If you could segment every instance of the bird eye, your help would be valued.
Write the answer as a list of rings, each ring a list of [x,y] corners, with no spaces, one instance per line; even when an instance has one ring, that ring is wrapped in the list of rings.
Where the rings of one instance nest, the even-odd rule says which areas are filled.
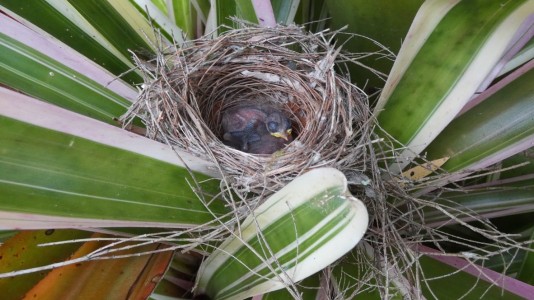
[[[278,123],[273,121],[271,121],[267,123],[268,130],[271,132],[277,132],[278,127]]]

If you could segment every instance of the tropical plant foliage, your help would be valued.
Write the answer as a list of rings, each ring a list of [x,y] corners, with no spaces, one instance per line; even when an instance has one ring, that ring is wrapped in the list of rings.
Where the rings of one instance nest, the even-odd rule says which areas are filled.
[[[386,1],[325,1],[109,0],[87,1],[65,0],[0,0],[0,225],[3,243],[0,248],[0,289],[6,300],[35,297],[56,299],[100,293],[98,298],[190,297],[195,277],[200,291],[222,298],[253,296],[285,286],[289,289],[263,295],[271,299],[361,296],[372,299],[409,296],[421,293],[428,298],[527,298],[534,293],[533,153],[534,135],[534,0],[455,0],[403,1],[402,5]],[[388,154],[383,166],[408,195],[425,202],[425,208],[415,214],[415,222],[436,230],[434,236],[421,236],[425,244],[405,245],[412,263],[388,261],[398,248],[373,249],[371,239],[364,239],[354,248],[369,224],[371,230],[380,230],[370,210],[368,225],[366,209],[346,191],[346,177],[329,168],[296,180],[253,211],[256,216],[236,225],[230,208],[221,199],[221,177],[214,164],[133,133],[144,125],[137,121],[127,131],[116,120],[128,110],[145,79],[131,57],[150,58],[160,49],[206,34],[215,37],[234,25],[231,16],[264,26],[294,23],[305,24],[307,30],[317,31],[348,25],[347,32],[368,36],[338,34],[338,41],[356,62],[349,67],[353,81],[371,94],[378,92],[373,105],[378,122],[375,134],[398,151]],[[346,249],[311,268],[309,263],[341,239],[347,239]],[[282,205],[280,200],[289,189],[298,196]],[[403,214],[411,209],[391,198],[391,204]],[[329,201],[318,213],[314,203],[323,196]],[[351,250],[337,265],[316,272]],[[379,269],[387,279],[371,278],[372,269]],[[197,273],[202,256],[212,253],[200,269]],[[269,284],[273,276],[285,284]],[[348,227],[362,234],[347,235]],[[406,237],[411,232],[407,229],[397,234]],[[241,287],[228,292],[226,286]],[[313,178],[324,176],[332,181]]]

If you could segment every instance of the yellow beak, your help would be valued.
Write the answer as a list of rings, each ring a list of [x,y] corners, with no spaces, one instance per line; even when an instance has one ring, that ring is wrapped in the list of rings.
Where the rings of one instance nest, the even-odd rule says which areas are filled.
[[[285,132],[279,132],[271,133],[271,135],[278,138],[282,138],[287,141],[288,141],[289,135],[290,135],[292,130],[290,129],[289,129]]]

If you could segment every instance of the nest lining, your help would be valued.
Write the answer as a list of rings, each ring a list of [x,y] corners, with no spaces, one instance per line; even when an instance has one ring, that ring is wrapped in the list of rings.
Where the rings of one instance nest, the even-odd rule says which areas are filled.
[[[146,68],[147,63],[138,62],[145,74],[146,81],[137,101],[122,119],[130,120],[137,115],[146,123],[148,137],[167,143],[216,163],[224,175],[225,181],[233,191],[244,196],[251,191],[267,196],[301,174],[312,168],[330,166],[346,172],[366,169],[365,147],[370,145],[371,115],[366,95],[345,77],[338,74],[334,67],[339,52],[330,42],[336,32],[307,33],[297,26],[281,26],[274,28],[260,28],[247,25],[240,29],[231,30],[214,39],[202,38],[172,49],[160,52],[153,62],[153,68]],[[295,140],[281,150],[269,155],[257,155],[241,152],[222,143],[221,112],[236,105],[247,103],[266,104],[277,107],[290,117]]]

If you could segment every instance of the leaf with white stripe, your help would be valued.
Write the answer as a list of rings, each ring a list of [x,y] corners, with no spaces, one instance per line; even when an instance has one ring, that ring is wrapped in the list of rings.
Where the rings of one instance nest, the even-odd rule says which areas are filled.
[[[209,208],[198,198],[204,195],[207,202],[221,190],[218,180],[211,180],[209,175],[217,176],[212,164],[185,152],[175,151],[166,145],[18,93],[0,88],[0,163],[0,229],[14,229],[100,227],[147,227],[176,228],[193,227],[210,222],[228,212],[222,201],[212,201]],[[199,185],[195,185],[195,178]]]
[[[3,13],[24,26],[32,29],[39,28],[74,49],[99,65],[107,69],[115,75],[119,75],[131,70],[134,66],[130,59],[131,54],[127,53],[126,56],[117,49],[99,32],[86,21],[66,0],[60,1],[53,0],[49,1],[31,1],[3,0],[0,7]],[[142,78],[138,72],[130,72],[121,77],[129,83],[138,83],[142,82]],[[20,33],[19,38],[23,37],[24,33]],[[7,21],[2,21],[3,25]]]
[[[275,194],[253,212],[242,224],[241,230],[227,240],[202,264],[198,274],[196,294],[206,294],[214,299],[240,299],[283,288],[293,282],[299,281],[321,270],[348,252],[359,242],[368,227],[368,213],[362,202],[349,194],[345,176],[334,168],[324,168],[310,171],[299,177]]]
[[[392,172],[399,172],[441,132],[479,90],[485,88],[506,62],[528,39],[528,30],[533,23],[534,1],[519,0],[515,1],[481,0],[462,1],[450,1],[436,0],[424,2],[408,34],[376,107],[377,117],[381,128],[407,148],[399,155],[398,162],[389,167]]]
[[[534,79],[534,61],[531,61],[496,84],[472,101],[479,104],[455,119],[448,126],[425,150],[428,159],[433,160],[443,157],[451,157],[441,168],[449,173],[433,183],[431,187],[419,191],[416,195],[424,194],[437,187],[452,182],[460,180],[471,173],[497,163],[513,155],[530,148],[534,143],[534,87],[532,83]]]
[[[12,24],[8,24],[0,30],[0,83],[13,89],[73,111],[106,122],[114,124],[113,118],[121,116],[132,103],[108,88],[86,76],[85,74],[72,69],[53,58],[34,49],[32,45],[27,45],[17,40],[17,34],[25,33],[16,28],[9,30]],[[101,70],[102,77],[107,74]],[[86,61],[79,60],[79,64]],[[97,72],[90,75],[99,75]],[[130,91],[128,95],[133,95]]]

